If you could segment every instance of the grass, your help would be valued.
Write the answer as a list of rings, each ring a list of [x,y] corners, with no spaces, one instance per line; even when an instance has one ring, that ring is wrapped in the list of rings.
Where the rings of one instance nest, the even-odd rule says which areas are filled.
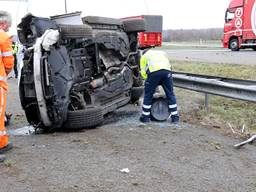
[[[256,80],[256,65],[248,65],[228,64],[213,64],[198,62],[175,61],[174,61],[171,61],[173,71],[185,72],[190,73],[219,76],[223,77],[241,79],[252,80]]]
[[[256,103],[232,99],[218,96],[210,95],[209,98],[209,107],[207,112],[204,106],[204,93],[199,93],[182,89],[175,89],[180,110],[183,121],[192,123],[197,124],[207,125],[213,127],[219,128],[230,129],[230,126],[237,131],[241,131],[242,127],[245,126],[246,130],[250,130],[250,132],[256,132]],[[256,66],[241,65],[219,64],[210,64],[189,62],[173,61],[173,70],[176,71],[200,74],[209,75],[219,76],[231,78],[245,79],[256,80]]]
[[[5,160],[4,163],[5,166],[8,167],[12,167],[13,166],[13,162],[10,160]]]

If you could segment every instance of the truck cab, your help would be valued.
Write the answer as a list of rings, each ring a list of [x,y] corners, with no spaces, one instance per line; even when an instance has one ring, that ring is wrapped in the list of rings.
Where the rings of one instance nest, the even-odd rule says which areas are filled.
[[[252,48],[255,52],[256,50],[256,1],[254,0],[231,0],[230,4],[226,11],[225,16],[224,32],[223,41],[223,47],[231,49],[233,51],[239,51],[239,49],[250,48]]]

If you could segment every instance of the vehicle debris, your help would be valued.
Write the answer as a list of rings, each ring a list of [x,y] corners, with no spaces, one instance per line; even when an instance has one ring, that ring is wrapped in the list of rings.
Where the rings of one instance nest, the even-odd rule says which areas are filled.
[[[236,132],[237,131],[235,131],[230,123],[228,123],[228,125],[234,135]]]
[[[119,170],[123,173],[129,173],[131,171],[127,168],[126,168]]]
[[[243,134],[245,131],[245,124],[243,124],[241,131]]]
[[[253,135],[248,139],[240,143],[234,145],[235,148],[238,148],[246,144],[253,142],[255,139],[256,141],[256,134],[254,135]]]
[[[30,135],[35,134],[35,130],[34,127],[30,126],[26,126],[21,128],[8,130],[8,132],[10,135],[21,136]]]

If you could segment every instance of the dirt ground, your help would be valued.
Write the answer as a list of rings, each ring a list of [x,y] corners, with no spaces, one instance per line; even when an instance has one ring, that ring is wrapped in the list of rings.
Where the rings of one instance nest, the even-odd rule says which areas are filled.
[[[8,111],[13,113],[12,124],[8,127],[14,146],[13,150],[7,153],[8,160],[0,165],[0,192],[74,192],[78,191],[95,192],[125,192],[138,191],[144,192],[197,191],[202,192],[210,191],[217,192],[226,191],[230,192],[245,191],[255,191],[256,185],[256,154],[255,145],[247,145],[239,149],[234,149],[233,145],[241,141],[230,136],[218,129],[195,126],[182,122],[178,125],[174,125],[167,122],[158,123],[152,122],[146,125],[138,122],[140,107],[129,105],[107,116],[105,121],[101,127],[74,132],[59,132],[44,134],[20,134],[19,130],[28,124],[19,103],[17,83],[15,79],[9,79],[10,89],[8,97]]]

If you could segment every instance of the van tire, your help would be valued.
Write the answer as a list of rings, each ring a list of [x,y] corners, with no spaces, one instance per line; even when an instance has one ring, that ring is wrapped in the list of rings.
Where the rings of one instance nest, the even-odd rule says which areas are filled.
[[[85,128],[94,128],[102,123],[104,119],[103,115],[103,111],[101,107],[93,107],[91,108],[84,109],[82,110],[72,111],[68,111],[67,118],[66,122],[65,122],[63,127],[66,129],[73,130],[77,130]]]

